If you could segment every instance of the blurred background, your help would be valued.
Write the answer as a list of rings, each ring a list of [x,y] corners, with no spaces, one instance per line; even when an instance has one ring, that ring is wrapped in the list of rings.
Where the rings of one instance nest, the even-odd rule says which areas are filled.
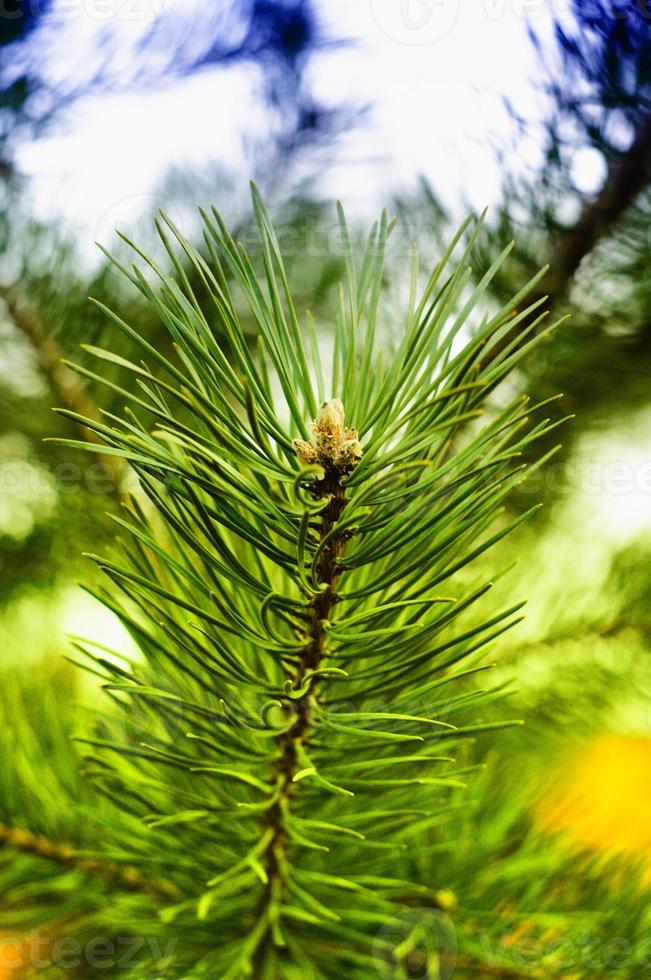
[[[481,861],[494,870],[520,847],[541,883],[532,911],[563,908],[592,935],[602,935],[592,976],[649,976],[651,945],[639,946],[650,922],[644,886],[651,878],[651,708],[651,6],[640,0],[359,0],[214,0],[4,0],[0,8],[0,712],[7,726],[23,715],[35,731],[31,752],[7,739],[0,767],[32,766],[39,751],[44,769],[61,746],[41,737],[43,726],[73,727],[78,712],[98,699],[93,681],[69,665],[70,635],[86,636],[129,654],[131,641],[108,610],[75,584],[92,576],[81,553],[100,550],[115,534],[105,512],[117,509],[129,477],[100,448],[89,458],[42,441],[47,436],[81,437],[73,424],[50,412],[53,404],[92,416],[121,405],[74,375],[61,358],[84,363],[80,344],[116,344],[87,295],[120,309],[157,346],[167,343],[155,317],[108,267],[94,241],[120,253],[116,227],[161,261],[166,259],[151,217],[161,206],[189,238],[200,242],[195,205],[215,203],[245,242],[252,240],[248,180],[256,179],[274,215],[300,309],[310,308],[325,332],[331,321],[341,263],[333,201],[339,197],[360,236],[385,205],[398,219],[390,252],[385,306],[396,330],[412,240],[432,260],[465,214],[489,207],[477,279],[509,240],[516,239],[515,254],[494,286],[494,303],[510,295],[544,263],[552,267],[541,286],[555,315],[573,314],[552,340],[539,346],[509,383],[538,401],[563,391],[557,414],[576,416],[556,433],[562,448],[510,504],[515,512],[542,498],[545,507],[487,559],[492,569],[515,565],[498,584],[496,600],[527,598],[527,617],[492,653],[500,682],[515,679],[509,709],[528,722],[524,729],[477,750],[493,757],[473,811]],[[598,889],[570,886],[574,858],[542,871],[551,840],[605,872]],[[447,867],[452,891],[468,887],[469,869],[458,856]],[[504,948],[527,948],[529,926],[504,933]],[[510,884],[481,898],[495,911],[508,900]],[[556,975],[569,976],[580,947],[577,937]]]

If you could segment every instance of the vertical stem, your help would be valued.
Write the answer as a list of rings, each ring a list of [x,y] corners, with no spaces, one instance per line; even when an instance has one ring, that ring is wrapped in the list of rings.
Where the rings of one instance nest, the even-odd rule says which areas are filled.
[[[264,817],[265,828],[272,827],[274,832],[263,859],[268,880],[263,898],[263,908],[268,908],[270,902],[282,892],[285,885],[281,860],[289,843],[285,817],[297,784],[292,781],[298,770],[297,746],[309,742],[312,729],[313,709],[319,678],[312,678],[306,691],[294,705],[296,720],[291,729],[280,736],[278,741],[280,754],[273,773],[273,782],[279,784],[279,799]],[[305,647],[293,681],[293,687],[300,687],[307,672],[318,669],[326,655],[324,622],[329,619],[337,598],[336,590],[340,572],[338,560],[344,549],[345,537],[334,534],[323,550],[318,566],[319,580],[326,588],[314,596],[309,606],[309,621],[305,635]],[[321,515],[320,537],[322,541],[340,519],[346,504],[345,490],[341,483],[341,472],[332,468],[314,489],[320,497],[331,496]],[[264,942],[260,948],[263,953]]]

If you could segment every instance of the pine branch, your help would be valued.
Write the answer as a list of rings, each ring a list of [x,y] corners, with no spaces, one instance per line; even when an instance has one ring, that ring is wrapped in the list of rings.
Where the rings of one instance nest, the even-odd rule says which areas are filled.
[[[134,247],[148,270],[114,261],[161,319],[174,343],[155,347],[115,312],[104,310],[114,326],[143,352],[133,363],[98,347],[89,352],[135,379],[118,393],[130,406],[124,414],[88,420],[66,407],[63,415],[94,430],[109,454],[132,465],[143,487],[116,520],[120,534],[114,555],[94,556],[105,583],[92,589],[130,633],[138,654],[130,658],[97,640],[74,643],[107,695],[83,736],[85,772],[103,798],[96,817],[104,837],[76,856],[116,889],[109,910],[101,909],[105,886],[80,897],[69,848],[29,840],[24,852],[64,869],[60,877],[34,859],[1,862],[9,916],[31,913],[38,899],[65,892],[72,915],[89,913],[95,928],[155,939],[165,962],[151,948],[126,976],[166,974],[218,980],[394,979],[448,965],[429,922],[455,907],[460,968],[482,976],[482,934],[500,949],[500,933],[529,914],[536,936],[565,914],[575,936],[587,925],[595,948],[613,932],[611,908],[595,931],[592,879],[535,837],[520,801],[499,784],[504,775],[494,763],[477,774],[484,750],[468,746],[481,735],[514,724],[498,707],[504,692],[484,685],[484,650],[518,619],[520,606],[481,608],[491,586],[483,555],[525,518],[510,520],[504,502],[522,479],[520,454],[554,425],[522,396],[503,406],[491,393],[540,337],[511,348],[498,349],[538,279],[532,280],[498,312],[483,313],[482,300],[508,249],[474,289],[470,281],[477,229],[464,249],[464,227],[423,282],[414,256],[409,303],[389,359],[381,357],[383,256],[391,226],[384,214],[357,260],[341,215],[345,270],[330,366],[325,364],[315,323],[296,311],[272,226],[256,194],[263,281],[216,211],[204,214],[207,260],[165,218],[158,224],[175,276]],[[38,827],[58,839],[63,815],[53,802],[83,795],[51,774],[77,773],[76,759],[61,745],[44,781],[33,743],[21,736],[15,775],[6,778],[4,825],[22,824],[15,811],[22,799],[46,803]],[[164,882],[172,887],[156,906],[111,878],[126,868],[146,884]],[[88,841],[83,806],[65,807],[71,826],[62,839]],[[241,326],[243,304],[261,333],[255,355]],[[4,755],[11,757],[13,730],[6,726]],[[344,428],[344,404],[358,431]],[[640,896],[630,894],[627,907],[638,910]]]
[[[648,183],[651,176],[651,115],[640,118],[631,146],[627,150],[611,155],[602,189],[596,197],[585,204],[576,222],[551,236],[547,259],[550,270],[540,287],[529,296],[530,303],[547,303],[553,311],[568,297],[574,277],[582,262],[606,236],[612,232],[634,204]],[[518,333],[523,336],[535,317],[533,312],[518,325]]]
[[[178,889],[170,882],[158,879],[148,879],[134,867],[105,860],[82,858],[72,845],[57,843],[42,835],[36,835],[26,830],[0,824],[0,848],[7,847],[62,866],[98,876],[106,881],[110,885],[130,891],[141,892],[161,900],[168,901],[179,897]]]
[[[111,802],[124,801],[126,813],[111,822],[118,848],[163,877],[171,873],[184,899],[164,913],[196,932],[197,917],[221,943],[194,950],[196,975],[234,980],[243,976],[316,980],[356,964],[355,980],[376,961],[377,929],[418,897],[427,903],[433,893],[403,860],[415,835],[440,821],[469,772],[448,751],[511,720],[486,721],[482,712],[498,694],[471,685],[481,650],[516,620],[519,605],[463,622],[491,587],[456,576],[524,519],[503,520],[502,502],[522,478],[517,462],[522,449],[553,427],[520,397],[479,421],[486,398],[539,337],[515,351],[501,350],[486,367],[480,358],[498,344],[535,279],[481,326],[459,351],[455,343],[508,253],[508,248],[476,288],[468,288],[476,232],[464,249],[462,228],[418,295],[416,260],[405,328],[388,365],[377,352],[384,255],[391,226],[386,215],[375,225],[358,263],[341,213],[345,268],[330,376],[323,369],[318,335],[311,320],[301,327],[272,225],[255,190],[264,286],[243,246],[235,242],[217,211],[203,214],[209,262],[163,217],[158,230],[177,272],[173,278],[133,244],[149,273],[113,260],[156,311],[173,338],[179,361],[169,359],[114,312],[104,309],[113,325],[143,350],[144,361],[131,363],[106,350],[91,348],[90,353],[133,374],[137,384],[120,392],[132,406],[124,417],[108,415],[100,423],[64,408],[63,415],[92,428],[112,456],[129,461],[158,515],[132,499],[115,557],[93,556],[112,584],[98,593],[131,633],[143,656],[131,663],[96,643],[78,644],[112,701],[97,731],[82,739],[94,751],[94,777]],[[254,358],[240,325],[242,299],[260,330],[260,354]],[[204,307],[176,254],[179,247],[211,302]],[[462,253],[454,270],[446,269],[457,246]],[[345,429],[343,402],[357,429]],[[454,436],[463,426],[469,437],[457,446]],[[134,714],[145,734],[130,732]]]
[[[651,181],[651,115],[644,101],[623,91],[619,85],[630,83],[635,71],[633,49],[642,54],[646,65],[649,48],[648,23],[639,12],[630,11],[631,18],[621,18],[606,6],[601,12],[605,34],[597,42],[598,62],[591,68],[591,59],[581,52],[580,45],[568,44],[567,91],[562,83],[552,85],[550,91],[558,103],[560,129],[576,127],[585,132],[587,143],[604,152],[607,168],[601,191],[584,203],[576,222],[547,229],[547,246],[544,256],[549,271],[541,285],[530,294],[530,304],[544,304],[554,313],[567,303],[575,276],[583,262],[603,240],[616,231]],[[594,114],[574,102],[575,94],[584,87],[595,90],[594,100],[599,109],[608,108],[606,117],[634,106],[634,112],[628,115],[634,136],[626,149],[617,148],[602,134],[598,135]],[[537,314],[534,310],[520,321],[503,343],[525,338]],[[580,29],[585,31],[587,50],[596,23],[583,24],[580,4],[578,10]],[[564,137],[554,129],[551,136],[554,165]],[[619,29],[632,32],[628,42],[622,45]],[[518,198],[529,199],[534,192],[527,188]],[[640,85],[645,87],[649,72],[645,67]],[[504,212],[508,221],[509,209],[508,203]],[[614,36],[608,37],[608,30],[613,30]],[[636,18],[642,18],[642,24],[636,23]]]
[[[647,185],[651,176],[651,115],[640,118],[634,139],[628,149],[612,156],[609,162],[605,181],[599,194],[585,205],[576,223],[571,227],[563,230],[552,245],[550,256],[550,264],[553,271],[546,281],[552,305],[568,293],[568,285],[582,261],[594,248],[600,240],[610,233],[633,204]]]
[[[56,340],[48,334],[34,311],[28,308],[13,286],[0,285],[0,293],[12,322],[29,344],[36,358],[37,363],[57,398],[71,411],[80,416],[97,421],[101,417],[97,407],[76,372],[70,369],[63,361],[63,353]],[[113,494],[120,500],[120,486],[125,471],[120,461],[102,451],[101,442],[96,433],[77,422],[84,436],[95,448],[95,455],[110,478],[110,487]]]
[[[461,956],[456,959],[455,966],[464,970],[473,971],[465,975],[476,980],[488,980],[488,978],[495,978],[495,980],[558,980],[559,975],[555,967],[548,971],[543,967],[536,966],[526,971],[513,966],[490,963],[477,957]]]

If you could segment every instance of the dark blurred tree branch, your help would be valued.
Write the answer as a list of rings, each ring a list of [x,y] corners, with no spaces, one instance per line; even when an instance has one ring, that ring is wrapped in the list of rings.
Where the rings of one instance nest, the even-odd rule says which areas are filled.
[[[549,259],[551,270],[545,281],[546,287],[545,292],[549,295],[552,306],[567,295],[571,281],[583,260],[603,237],[611,233],[622,217],[635,202],[648,184],[651,174],[651,116],[645,116],[640,120],[635,139],[629,150],[613,157],[609,164],[606,178],[603,186],[596,198],[585,205],[576,223],[560,231],[550,244]]]
[[[497,277],[493,289],[498,301],[511,292],[515,275],[519,282],[547,264],[551,268],[529,300],[546,300],[555,316],[571,311],[572,319],[525,364],[525,383],[536,400],[562,390],[567,394],[566,407],[583,417],[583,426],[565,434],[565,453],[576,436],[588,426],[612,421],[620,411],[648,403],[648,373],[651,368],[651,281],[649,221],[651,198],[651,7],[636,0],[572,0],[573,22],[555,23],[553,43],[530,34],[539,52],[546,108],[542,126],[520,116],[508,102],[520,141],[534,139],[543,152],[542,165],[525,174],[513,170],[513,152],[522,156],[521,142],[497,150],[504,177],[503,203],[492,220],[492,234],[477,271],[479,276],[508,238],[516,240],[511,276]],[[504,343],[514,342],[533,321],[531,316],[521,321]],[[594,184],[600,169],[604,171],[595,190]]]
[[[4,301],[8,313],[15,327],[30,345],[38,365],[56,397],[64,407],[75,413],[99,421],[100,414],[96,404],[76,373],[63,362],[63,353],[55,338],[46,331],[35,312],[30,309],[13,286],[0,286],[0,296]],[[80,424],[81,436],[97,447],[96,456],[106,470],[113,493],[118,496],[124,469],[119,460],[102,452],[100,439],[90,430]]]
[[[546,166],[540,180],[541,190],[556,189],[556,198],[540,211],[547,221],[550,240],[544,257],[552,269],[544,284],[553,307],[567,297],[574,277],[585,257],[590,254],[601,240],[611,234],[640,197],[651,179],[651,9],[635,0],[599,0],[587,5],[579,0],[573,0],[574,27],[555,24],[558,63],[548,71],[547,92],[552,101],[552,112],[547,124]],[[568,194],[583,198],[574,185],[572,165],[576,151],[587,147],[602,153],[607,167],[599,193],[584,200],[576,222],[568,224],[558,221],[554,211]],[[542,64],[549,66],[549,53],[532,33]]]
[[[156,898],[166,900],[178,898],[180,893],[172,883],[164,880],[150,880],[134,867],[126,865],[120,865],[111,861],[93,860],[80,857],[73,846],[55,842],[42,835],[34,834],[26,830],[0,824],[0,848],[7,847],[62,866],[77,869],[88,874],[97,875],[109,884],[130,891],[142,892]]]

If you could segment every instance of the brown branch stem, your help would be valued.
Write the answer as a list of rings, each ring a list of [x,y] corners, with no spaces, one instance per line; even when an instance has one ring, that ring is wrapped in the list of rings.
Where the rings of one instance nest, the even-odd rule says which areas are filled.
[[[582,263],[604,237],[614,230],[651,180],[651,115],[645,115],[639,122],[634,140],[628,149],[613,156],[609,163],[605,180],[601,190],[594,198],[585,203],[575,224],[558,230],[551,238],[546,257],[549,271],[540,284],[526,299],[526,306],[545,300],[544,304],[538,307],[502,338],[489,354],[484,363],[485,368],[513,341],[523,335],[544,309],[549,309],[553,315],[570,292],[574,278]],[[547,319],[542,325],[549,325]]]
[[[268,908],[269,904],[281,894],[285,887],[283,861],[289,839],[286,823],[286,813],[296,788],[293,780],[299,768],[298,747],[309,743],[313,722],[313,714],[319,679],[313,676],[306,691],[291,707],[296,717],[294,725],[279,737],[279,758],[272,774],[272,783],[278,786],[278,800],[264,817],[264,826],[274,831],[263,858],[268,881],[263,898],[263,908]],[[301,660],[292,679],[294,688],[300,688],[308,672],[318,669],[326,655],[324,621],[328,621],[337,599],[337,585],[340,573],[338,561],[343,552],[345,536],[335,534],[323,550],[318,567],[318,580],[325,588],[314,596],[309,606],[309,620],[305,635],[306,642]],[[321,514],[320,529],[321,541],[330,533],[341,517],[346,504],[345,490],[341,483],[341,472],[331,468],[322,481],[315,483],[314,493],[320,497],[330,496],[329,502]]]
[[[616,155],[609,164],[607,175],[601,192],[584,207],[576,223],[570,228],[564,230],[552,249],[550,261],[552,273],[548,279],[546,291],[552,303],[567,292],[568,285],[582,261],[593,249],[600,239],[610,232],[648,184],[651,173],[651,115],[643,118],[637,127],[636,135],[629,149]]]
[[[7,847],[56,864],[66,868],[75,869],[98,876],[111,885],[130,891],[141,892],[162,900],[178,899],[180,893],[174,884],[165,880],[150,880],[136,868],[107,860],[82,858],[72,845],[57,843],[42,835],[38,835],[23,829],[0,824],[0,848]]]
[[[34,311],[29,308],[13,286],[0,285],[0,296],[15,327],[28,342],[35,356],[38,365],[48,381],[51,388],[64,407],[77,414],[96,421],[100,418],[98,409],[78,375],[63,362],[63,352],[56,340],[47,333]],[[119,499],[119,489],[123,474],[123,468],[119,459],[102,452],[100,437],[93,431],[78,423],[86,441],[98,446],[94,454],[111,478],[111,490]]]

